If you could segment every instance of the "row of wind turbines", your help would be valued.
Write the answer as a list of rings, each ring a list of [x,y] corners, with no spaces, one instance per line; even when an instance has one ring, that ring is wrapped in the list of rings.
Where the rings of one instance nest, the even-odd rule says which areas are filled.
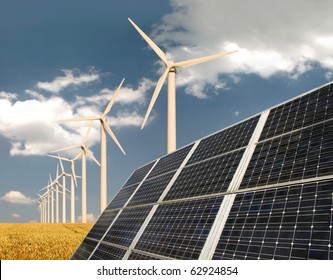
[[[62,194],[62,222],[66,224],[66,194],[68,191],[71,195],[70,203],[71,203],[70,219],[71,223],[75,223],[75,189],[77,186],[77,177],[75,173],[75,161],[81,157],[82,170],[81,179],[81,223],[87,223],[87,205],[86,164],[86,159],[88,155],[96,164],[100,166],[100,215],[107,206],[107,133],[125,156],[126,154],[107,122],[107,117],[125,80],[123,79],[116,90],[102,115],[75,118],[64,120],[62,122],[79,121],[89,121],[90,124],[84,137],[82,143],[53,151],[50,153],[57,153],[74,149],[80,149],[80,151],[75,157],[71,159],[59,155],[47,155],[58,160],[62,171],[59,175],[58,164],[55,178],[53,181],[51,175],[48,184],[39,191],[44,191],[44,194],[38,193],[38,199],[40,215],[40,221],[43,223],[59,223],[59,194]],[[153,108],[156,100],[166,79],[168,78],[167,131],[167,153],[173,153],[176,149],[176,88],[175,77],[177,68],[183,68],[206,62],[238,51],[231,51],[180,62],[176,62],[168,60],[165,53],[128,17],[129,21],[162,61],[166,68],[164,72],[159,79],[156,86],[146,113],[142,125],[141,129],[143,129]],[[101,156],[99,162],[89,150],[86,143],[90,133],[93,121],[100,121],[100,140]],[[71,174],[65,172],[62,161],[70,162]],[[66,187],[66,177],[70,177],[71,181],[71,187],[69,191]],[[58,181],[62,179],[61,183]]]

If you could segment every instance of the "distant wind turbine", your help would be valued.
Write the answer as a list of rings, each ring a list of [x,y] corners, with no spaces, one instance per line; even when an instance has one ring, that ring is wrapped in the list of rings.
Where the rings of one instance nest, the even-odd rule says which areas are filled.
[[[70,162],[71,166],[71,175],[70,173],[71,181],[71,191],[70,189],[71,195],[71,223],[75,223],[75,187],[77,187],[77,179],[76,181],[77,176],[75,174],[75,160],[81,155],[81,151],[79,154],[72,159],[70,159],[63,157],[58,156],[48,155],[47,156],[60,160],[61,166],[62,164],[61,160],[65,161]],[[62,168],[63,170],[63,165]]]
[[[128,19],[130,22],[138,32],[155,52],[165,65],[166,69],[160,78],[157,84],[150,103],[147,111],[141,128],[144,127],[150,114],[155,102],[166,79],[168,76],[168,107],[167,130],[167,153],[170,153],[176,150],[176,85],[175,81],[176,67],[184,68],[205,62],[224,56],[225,56],[238,51],[230,51],[217,54],[179,62],[169,61],[164,52],[143,32],[129,17]]]
[[[81,144],[67,147],[53,151],[51,152],[58,152],[63,151],[80,148],[81,150],[79,154],[73,158],[73,163],[81,154],[82,171],[82,175],[81,173],[82,179],[81,181],[82,187],[81,191],[82,197],[81,201],[82,211],[81,215],[82,219],[82,223],[86,223],[87,207],[86,186],[86,159],[87,155],[92,159],[100,166],[100,164],[97,160],[89,150],[86,144],[92,125],[92,121]],[[72,170],[72,174],[74,173],[75,175],[74,167]]]
[[[103,212],[107,205],[107,155],[106,136],[106,132],[107,132],[122,152],[126,155],[124,150],[115,136],[111,129],[107,123],[107,115],[110,111],[115,101],[117,95],[125,79],[122,80],[112,97],[108,105],[102,115],[93,117],[84,117],[68,119],[62,121],[80,121],[95,120],[99,120],[101,125],[101,144],[100,173],[100,213]]]

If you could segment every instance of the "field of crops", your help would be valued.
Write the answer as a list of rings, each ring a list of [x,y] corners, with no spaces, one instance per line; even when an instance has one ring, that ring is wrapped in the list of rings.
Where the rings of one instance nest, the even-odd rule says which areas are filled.
[[[91,228],[93,224],[39,224],[0,224],[0,260],[62,260],[69,259]]]

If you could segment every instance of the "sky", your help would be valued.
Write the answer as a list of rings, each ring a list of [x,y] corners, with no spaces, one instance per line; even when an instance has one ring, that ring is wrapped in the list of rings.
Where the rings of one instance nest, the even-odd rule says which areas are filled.
[[[40,189],[48,184],[49,173],[55,178],[57,161],[45,155],[53,150],[81,143],[89,126],[88,122],[63,123],[59,120],[68,118],[100,115],[105,109],[115,90],[124,77],[124,83],[108,116],[108,123],[126,152],[125,157],[111,139],[107,138],[108,203],[135,169],[166,154],[166,102],[167,84],[164,85],[145,128],[141,130],[141,125],[155,87],[164,66],[156,55],[128,21],[128,16],[164,51],[170,60],[180,61],[232,50],[240,51],[216,60],[177,71],[177,148],[181,147],[330,81],[333,77],[333,23],[331,19],[332,1],[299,0],[287,1],[256,0],[250,1],[212,0],[176,0],[162,1],[150,0],[96,1],[88,0],[56,1],[34,0],[30,1],[0,0],[0,223],[21,223],[38,222],[40,218],[35,200]],[[89,222],[99,217],[99,167],[90,159],[87,163],[87,205]],[[95,157],[100,158],[99,122],[95,122],[87,141]],[[76,190],[76,218],[80,218],[81,191],[79,186]],[[78,149],[60,155],[71,158],[78,154]],[[77,175],[81,173],[81,162],[79,158],[75,166]],[[70,171],[68,163],[64,162],[66,171]]]

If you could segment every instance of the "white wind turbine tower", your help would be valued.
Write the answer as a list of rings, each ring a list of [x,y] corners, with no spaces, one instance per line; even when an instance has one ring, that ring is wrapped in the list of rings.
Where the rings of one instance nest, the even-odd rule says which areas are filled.
[[[57,163],[56,176],[55,180],[52,181],[51,174],[50,176],[50,180],[53,182],[51,183],[56,185],[55,189],[56,195],[55,202],[56,200],[56,223],[59,223],[59,193],[63,194],[61,193],[63,192],[59,190],[59,187],[63,189],[63,187],[58,181],[59,177],[60,178],[58,174],[59,174],[58,168],[58,164]]]
[[[43,223],[44,222],[44,218],[43,213],[44,215],[43,203],[43,199],[41,199],[40,197],[35,200],[39,205],[37,206],[39,207],[37,207],[40,213],[40,223]]]
[[[205,62],[224,56],[225,56],[238,51],[232,51],[220,53],[213,55],[207,56],[185,61],[178,62],[170,61],[167,58],[165,54],[144,32],[129,18],[128,19],[130,22],[138,32],[155,52],[163,62],[165,65],[166,69],[160,78],[157,84],[150,103],[143,122],[141,129],[144,127],[152,109],[156,100],[165,81],[168,76],[168,103],[167,126],[167,153],[170,153],[176,150],[176,86],[175,81],[176,67],[184,68]]]
[[[81,178],[82,176],[81,182],[82,186],[82,190],[81,191],[82,197],[81,201],[82,211],[81,215],[82,223],[86,223],[87,208],[86,189],[86,159],[87,155],[92,159],[100,166],[100,164],[90,151],[89,151],[87,146],[86,145],[86,141],[88,138],[91,129],[92,123],[92,121],[81,144],[77,145],[71,146],[53,151],[51,152],[57,152],[69,150],[78,148],[82,149],[78,156],[76,156],[73,160],[77,159],[79,155],[81,155],[82,171]]]
[[[81,151],[79,154],[72,159],[70,159],[63,157],[58,156],[48,155],[47,156],[58,159],[59,159],[61,163],[61,159],[62,160],[69,162],[70,162],[71,166],[71,175],[70,173],[71,179],[71,191],[70,189],[71,195],[71,223],[75,223],[75,187],[77,187],[77,179],[76,181],[77,176],[75,174],[75,160],[81,155]],[[63,167],[62,165],[62,169],[63,171]]]
[[[46,213],[45,218],[45,222],[50,223],[50,214],[51,216],[50,209],[50,184],[48,184],[48,185],[39,190],[40,191],[46,189],[47,189],[45,193],[43,195],[37,194],[41,197],[39,198],[45,198],[45,205],[46,203],[45,210]]]
[[[46,197],[43,195],[42,197],[38,192],[37,196],[38,194],[40,201],[41,199],[41,203],[42,217],[42,222],[45,223],[46,223],[47,212],[45,211],[47,210],[46,205],[47,201],[46,203]]]
[[[101,124],[101,143],[100,174],[100,213],[104,213],[103,212],[107,205],[107,155],[106,136],[106,132],[108,133],[115,143],[123,153],[125,156],[126,154],[116,137],[107,123],[107,115],[110,111],[118,93],[125,79],[122,80],[112,97],[108,105],[102,115],[94,117],[84,117],[68,119],[62,121],[80,121],[95,120],[99,120]]]

